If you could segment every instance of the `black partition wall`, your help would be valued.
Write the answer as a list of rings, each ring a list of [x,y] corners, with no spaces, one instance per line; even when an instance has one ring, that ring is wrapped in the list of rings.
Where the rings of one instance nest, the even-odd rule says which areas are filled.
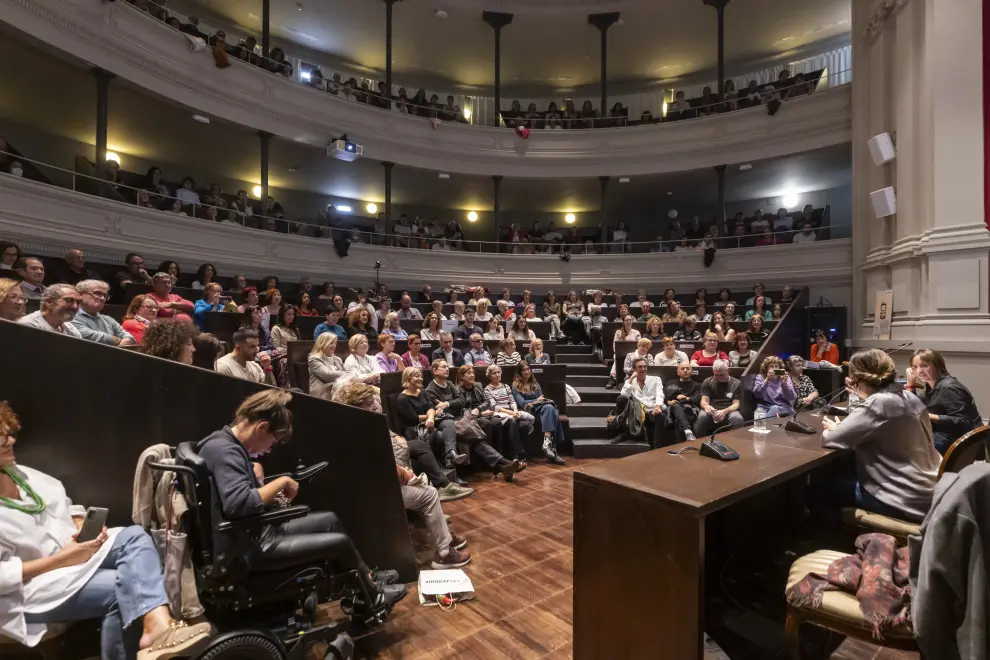
[[[229,423],[241,400],[265,386],[117,348],[70,338],[0,321],[0,342],[7,347],[0,399],[9,401],[23,423],[16,449],[18,462],[45,472],[61,480],[74,503],[110,508],[110,525],[131,524],[131,494],[136,461],[146,446],[198,440]],[[398,569],[404,582],[415,581],[417,572],[385,416],[296,393],[293,399],[294,433],[292,440],[261,460],[268,474],[290,470],[298,463],[329,462],[329,468],[301,487],[298,502],[316,509],[337,512],[369,566]]]

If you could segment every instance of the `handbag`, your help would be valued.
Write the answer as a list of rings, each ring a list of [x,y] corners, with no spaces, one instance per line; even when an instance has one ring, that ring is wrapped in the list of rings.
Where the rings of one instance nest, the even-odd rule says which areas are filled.
[[[455,420],[456,437],[461,440],[484,440],[487,436],[478,423],[467,411],[459,418]]]
[[[545,400],[529,402],[526,406],[526,410],[532,414],[536,415],[545,406],[549,405],[556,409],[557,405],[553,400],[549,399],[543,399]]]

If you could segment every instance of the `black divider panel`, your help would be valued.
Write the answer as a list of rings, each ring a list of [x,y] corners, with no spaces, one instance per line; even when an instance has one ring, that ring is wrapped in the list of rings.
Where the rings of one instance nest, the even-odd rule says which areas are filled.
[[[303,340],[312,340],[314,335],[315,329],[318,325],[325,322],[325,318],[321,316],[316,317],[306,316],[296,316],[295,325],[298,337]]]
[[[844,372],[838,369],[826,368],[806,368],[803,373],[809,376],[820,396],[824,397],[842,387],[844,382]]]
[[[229,422],[242,399],[267,387],[142,354],[7,323],[0,323],[0,342],[19,349],[8,351],[0,398],[10,402],[24,426],[17,445],[18,461],[61,479],[70,497],[79,504],[109,507],[111,525],[130,525],[132,482],[138,457],[147,446],[200,440]],[[329,467],[312,481],[301,486],[298,502],[319,510],[334,510],[340,517],[368,565],[395,568],[406,582],[416,579],[417,572],[384,416],[296,393],[291,406],[294,416],[294,439],[262,459],[268,474],[291,470],[295,465],[329,461]],[[66,365],[79,365],[67,378]]]
[[[780,321],[766,323],[763,329],[770,334],[760,347],[754,347],[758,354],[757,359],[752,361],[746,372],[746,376],[755,376],[759,371],[760,365],[765,358],[772,355],[778,356],[785,360],[792,354],[804,355],[807,348],[806,342],[807,328],[806,313],[802,310],[806,309],[808,298],[808,290],[804,288],[796,292],[796,297],[793,303],[788,306]]]
[[[204,331],[213,334],[221,340],[226,342],[232,348],[233,344],[232,339],[234,332],[240,327],[242,320],[242,315],[238,313],[224,312],[204,312]]]

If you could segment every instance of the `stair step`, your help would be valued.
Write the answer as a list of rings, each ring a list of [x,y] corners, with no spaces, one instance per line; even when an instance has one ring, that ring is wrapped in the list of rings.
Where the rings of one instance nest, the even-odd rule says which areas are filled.
[[[584,439],[603,438],[605,435],[606,423],[604,417],[570,417],[569,430],[568,436],[575,442],[579,439]]]
[[[571,354],[558,352],[556,356],[557,363],[566,364],[600,364],[591,353],[584,354],[576,353]]]
[[[609,440],[600,438],[591,438],[589,439],[573,439],[573,452],[574,458],[621,458],[650,451],[649,445],[645,443],[635,443],[625,442],[613,445]]]
[[[589,345],[562,345],[558,344],[556,347],[556,351],[558,355],[563,354],[592,354],[593,350],[593,347]]]
[[[600,364],[576,364],[568,363],[566,380],[569,382],[572,375],[587,375],[598,376],[602,378],[602,383],[606,382],[609,373],[607,368]],[[557,363],[560,363],[559,358]]]
[[[573,367],[568,367],[568,372],[566,378],[566,382],[580,391],[583,388],[603,388],[607,381],[607,373],[591,375],[581,374],[576,374],[572,373]]]
[[[571,383],[581,398],[583,403],[607,403],[614,404],[618,396],[618,391],[605,389],[602,383],[594,387],[581,386]]]
[[[579,404],[569,404],[567,408],[568,414],[572,416],[589,417],[601,417],[604,426],[604,419],[611,410],[614,404],[614,400],[610,402],[588,402],[584,401]]]

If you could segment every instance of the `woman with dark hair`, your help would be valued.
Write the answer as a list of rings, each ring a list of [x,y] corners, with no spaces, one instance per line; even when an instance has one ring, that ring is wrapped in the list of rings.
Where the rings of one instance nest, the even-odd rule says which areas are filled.
[[[171,196],[171,192],[168,187],[164,184],[162,171],[158,166],[153,166],[147,172],[144,178],[142,188],[151,192],[153,196],[150,201],[157,206],[162,202],[164,198]]]
[[[215,361],[225,353],[225,348],[223,343],[214,335],[210,333],[200,333],[193,341],[194,348],[193,365],[202,368],[209,370],[215,370]]]
[[[200,265],[197,271],[196,279],[192,284],[192,288],[197,289],[203,289],[208,284],[214,281],[217,276],[217,272],[214,266],[208,262]]]
[[[555,293],[552,289],[547,292],[543,306],[544,311],[543,315],[544,321],[550,323],[550,335],[551,339],[559,339],[564,337],[561,327],[561,305],[557,301]]]
[[[751,342],[758,343],[765,341],[769,335],[763,328],[764,322],[762,316],[752,316],[749,320],[749,324],[746,331]]]
[[[360,334],[365,336],[368,340],[370,346],[372,342],[377,342],[378,336],[377,332],[371,323],[371,317],[367,310],[362,307],[357,307],[347,316],[347,332],[349,337]]]
[[[184,205],[200,205],[200,195],[194,190],[195,186],[195,180],[191,177],[187,176],[182,179],[180,188],[176,190],[175,197]]]
[[[712,316],[709,327],[709,331],[715,333],[719,342],[733,342],[737,334],[735,330],[730,328],[722,311],[716,311]]]
[[[439,334],[442,330],[439,315],[433,312],[429,312],[424,318],[422,323],[420,335],[423,340],[430,341],[439,341]]]
[[[730,367],[746,367],[757,357],[757,353],[750,348],[750,341],[747,333],[738,333],[735,337],[732,343],[732,349],[729,354]]]
[[[576,291],[573,290],[568,292],[567,296],[563,304],[563,316],[561,324],[561,328],[566,338],[565,341],[572,344],[586,345],[589,341],[589,337],[583,320],[585,310],[583,302],[581,302]]]
[[[839,353],[838,346],[829,341],[828,335],[822,330],[815,331],[815,341],[810,348],[810,362],[827,363],[833,366],[839,367]]]
[[[676,294],[675,289],[671,288],[667,288],[664,292],[664,298],[661,305],[666,306],[671,302],[676,301]]]
[[[530,341],[536,338],[534,331],[530,328],[529,328],[527,320],[524,316],[517,316],[511,327],[509,334],[514,340],[521,341]]]
[[[205,314],[208,312],[220,312],[224,308],[220,301],[221,289],[220,285],[214,282],[210,282],[204,287],[202,298],[195,303],[193,317],[197,328],[202,332],[205,328]]]
[[[253,330],[258,334],[260,354],[264,353],[270,356],[273,376],[279,387],[288,387],[288,381],[286,364],[287,360],[287,350],[275,346],[272,341],[271,335],[262,322],[263,318],[263,308],[252,305],[245,305],[242,315],[242,323],[241,328],[247,328]]]
[[[767,417],[774,418],[783,415],[789,415],[794,413],[794,403],[797,398],[797,394],[783,361],[778,356],[769,356],[761,362],[760,371],[753,383],[752,390],[757,402],[757,410],[762,411]]]
[[[272,275],[265,277],[262,285],[260,289],[262,291],[267,291],[271,289],[277,289],[279,284],[279,277]]]
[[[718,300],[714,304],[714,306],[719,307],[723,307],[728,304],[732,302],[732,295],[730,289],[724,287],[719,290],[718,295]]]
[[[278,319],[282,306],[282,294],[277,288],[270,288],[263,291],[260,297],[260,303],[262,311],[262,324],[269,332],[274,325],[273,319]]]
[[[544,437],[542,449],[549,462],[558,465],[563,465],[567,463],[559,456],[558,451],[564,440],[564,436],[556,403],[543,396],[542,388],[536,380],[530,365],[525,362],[520,362],[517,367],[511,390],[518,408],[540,419],[542,429]]]
[[[181,276],[181,271],[177,262],[171,260],[167,260],[160,263],[157,272],[167,272],[173,279],[173,286],[175,286],[179,277]]]
[[[766,309],[766,298],[761,295],[755,298],[753,308],[747,311],[743,320],[749,321],[753,316],[759,316],[768,321],[772,320],[772,315],[771,311]]]
[[[299,339],[296,324],[297,311],[295,307],[290,306],[286,306],[280,310],[276,323],[271,331],[271,343],[274,348],[287,350],[289,341],[296,341]]]
[[[193,339],[197,332],[194,326],[182,319],[161,319],[151,324],[145,333],[141,345],[141,351],[146,354],[167,359],[189,365],[193,364],[193,355],[195,351]]]
[[[13,270],[13,266],[17,261],[21,259],[21,252],[19,246],[15,243],[8,241],[0,241],[0,270]]]
[[[239,313],[244,313],[246,306],[258,306],[260,297],[256,288],[252,286],[248,286],[243,289],[243,295],[246,302],[236,308]]]
[[[286,58],[284,52],[281,48],[275,47],[269,52],[269,56],[265,63],[265,68],[269,71],[290,79],[293,73],[293,67]]]
[[[955,440],[976,428],[982,426],[982,420],[973,396],[966,386],[948,372],[944,358],[938,351],[925,348],[915,352],[911,359],[911,365],[907,370],[907,382],[905,389],[917,395],[926,405],[930,422],[934,435],[934,447],[943,455]]]
[[[308,292],[302,292],[300,296],[299,303],[295,308],[298,316],[320,316],[319,311],[312,306],[311,299],[311,294]]]
[[[319,299],[328,300],[333,300],[335,291],[334,288],[334,283],[330,281],[325,281],[322,286],[320,295],[318,297]]]
[[[518,464],[512,472],[522,472],[528,466],[524,461],[524,447],[521,440],[519,423],[515,416],[503,414],[497,415],[480,384],[476,382],[475,368],[467,364],[456,370],[456,383],[464,400],[465,408],[486,432],[493,446],[510,461],[517,460]],[[502,472],[507,482],[512,480],[512,475]]]
[[[805,502],[813,514],[832,520],[841,507],[855,507],[904,520],[920,522],[931,508],[941,458],[933,445],[933,435],[925,403],[912,393],[891,387],[896,379],[896,370],[892,358],[880,349],[863,349],[850,357],[847,390],[862,398],[862,403],[849,407],[849,415],[837,422],[824,415],[822,446],[831,449],[855,449],[856,475],[830,482],[812,484]]]

